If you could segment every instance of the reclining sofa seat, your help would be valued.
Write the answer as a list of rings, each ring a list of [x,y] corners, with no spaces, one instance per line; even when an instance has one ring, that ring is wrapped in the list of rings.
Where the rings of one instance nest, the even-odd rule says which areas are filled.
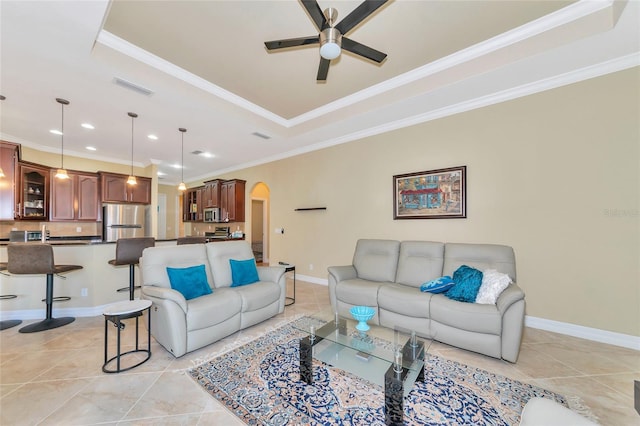
[[[419,335],[437,340],[444,343],[514,362],[518,358],[524,320],[524,294],[514,282],[500,295],[496,305],[468,303],[451,300],[442,294],[422,293],[419,288],[422,283],[446,275],[452,276],[454,271],[463,264],[482,270],[495,269],[510,276],[516,282],[515,257],[512,247],[488,244],[474,244],[416,241],[370,240],[357,241],[352,265],[329,267],[329,290],[332,307],[347,317],[351,307],[357,305],[373,306],[376,312],[371,322],[391,328],[400,327],[415,330]]]
[[[142,280],[141,297],[152,301],[151,316],[151,333],[158,342],[176,357],[213,343],[237,331],[265,320],[284,311],[285,295],[285,285],[284,268],[272,267],[258,267],[259,282],[244,286],[231,288],[231,270],[229,264],[229,259],[243,260],[253,258],[250,246],[244,241],[233,241],[204,244],[153,247],[145,249],[140,263]],[[182,294],[171,287],[166,267],[182,268],[204,264],[208,282],[214,293],[186,300]]]

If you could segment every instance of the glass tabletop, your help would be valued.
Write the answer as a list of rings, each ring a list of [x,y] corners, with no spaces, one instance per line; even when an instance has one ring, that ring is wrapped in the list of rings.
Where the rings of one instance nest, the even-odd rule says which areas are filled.
[[[390,328],[369,323],[370,329],[366,331],[355,329],[358,322],[352,318],[338,316],[331,308],[310,315],[309,321],[301,321],[294,323],[294,327],[307,335],[312,345],[318,346],[317,355],[321,355],[320,350],[325,354],[324,361],[334,365],[336,361],[345,362],[352,362],[351,357],[347,357],[343,354],[341,360],[338,352],[344,347],[356,352],[352,357],[368,364],[375,369],[388,368],[390,363],[395,363],[410,371],[418,371],[423,367],[426,353],[431,343],[431,339],[425,339],[417,336],[414,331],[398,327]],[[327,360],[327,353],[330,353],[331,360]],[[317,358],[322,357],[313,355]]]

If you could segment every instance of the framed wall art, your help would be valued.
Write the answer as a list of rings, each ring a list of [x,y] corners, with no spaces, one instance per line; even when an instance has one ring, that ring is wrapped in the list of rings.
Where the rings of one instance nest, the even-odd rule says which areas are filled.
[[[466,166],[448,168],[397,175],[393,176],[393,185],[394,219],[429,219],[466,218]]]

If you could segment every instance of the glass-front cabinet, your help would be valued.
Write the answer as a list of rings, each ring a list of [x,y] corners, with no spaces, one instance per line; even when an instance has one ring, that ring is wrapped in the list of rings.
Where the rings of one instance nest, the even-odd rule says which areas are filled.
[[[18,194],[16,218],[23,219],[46,220],[48,208],[49,168],[45,168],[19,163],[19,169],[21,186]]]

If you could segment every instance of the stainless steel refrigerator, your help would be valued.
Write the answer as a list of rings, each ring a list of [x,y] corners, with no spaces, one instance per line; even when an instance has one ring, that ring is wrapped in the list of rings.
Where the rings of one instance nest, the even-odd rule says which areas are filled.
[[[103,241],[116,241],[121,238],[145,237],[150,236],[149,223],[149,206],[138,204],[105,204],[103,207]]]

